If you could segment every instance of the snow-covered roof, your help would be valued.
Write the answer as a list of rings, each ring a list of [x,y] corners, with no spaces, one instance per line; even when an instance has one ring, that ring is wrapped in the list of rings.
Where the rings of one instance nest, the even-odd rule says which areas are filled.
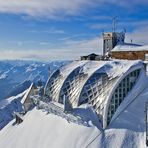
[[[71,75],[69,74],[75,70],[73,69],[75,69],[80,66],[86,63],[88,61],[81,61],[77,62],[79,61],[75,61],[71,63],[64,66],[63,66],[54,72],[49,78],[46,84],[45,88],[45,92],[46,96],[48,92],[47,93],[49,86],[50,86],[53,79],[57,79],[58,81],[59,82],[55,84],[56,89],[53,89],[54,95],[54,100],[58,100],[59,93],[62,86],[65,80],[68,76],[69,75]]]
[[[134,60],[136,61],[130,60],[132,61],[128,60],[122,60],[106,61],[96,61],[86,60],[84,61],[75,61],[65,66],[60,68],[59,71],[60,69],[60,75],[61,73],[64,78],[67,78],[69,74],[78,67],[81,67],[83,72],[89,76],[91,76],[97,69],[97,72],[106,72],[110,75],[112,74],[110,73],[114,71],[108,71],[110,70],[108,69],[113,69],[115,68],[114,72],[117,76],[117,74],[122,74],[122,72],[124,72],[129,68],[134,65],[141,64],[141,61],[139,60]],[[54,78],[54,74],[53,72],[53,76],[50,76]],[[118,69],[117,67],[118,65]]]
[[[54,75],[53,73],[52,80],[50,83],[50,78],[48,82],[50,84],[53,82],[57,83],[56,86],[51,87],[49,84],[46,88],[46,93],[50,92],[49,93],[51,100],[62,103],[64,98],[68,99],[68,101],[73,108],[75,108],[87,102],[88,103],[94,106],[95,109],[97,113],[102,115],[105,117],[108,115],[103,115],[104,114],[104,113],[100,107],[100,106],[104,106],[105,109],[106,105],[110,103],[108,99],[108,98],[112,97],[114,91],[113,91],[126,76],[133,71],[143,69],[143,65],[142,61],[138,60],[134,61],[124,60],[102,61],[91,61],[87,60],[89,61],[76,61],[66,66],[60,68],[59,71],[62,71],[63,78],[62,83],[58,83],[57,79],[57,75],[54,79]],[[59,94],[57,95],[55,100],[55,94]],[[53,92],[55,93],[50,93],[51,92],[49,91]],[[71,71],[68,70],[71,69]],[[61,74],[60,72],[59,75]]]
[[[91,61],[87,60],[85,64],[81,65],[79,73],[82,74],[83,72],[84,77],[83,75],[83,79],[80,80],[80,77],[79,79],[81,82],[76,81],[80,84],[76,85],[78,84],[74,83],[75,84],[74,89],[72,93],[74,95],[71,95],[73,99],[78,100],[79,98],[79,96],[84,85],[86,81],[90,78],[93,73],[94,73],[100,68],[104,65],[104,61]],[[77,76],[75,74],[71,73],[64,82],[62,87],[60,88],[62,89],[64,88],[64,84],[68,82],[66,81],[69,81],[69,78],[70,76],[73,77],[74,80]],[[77,102],[75,105],[73,104],[74,107],[76,104],[76,107],[78,102],[76,101]],[[75,100],[69,100],[72,102]],[[74,73],[76,72],[74,71],[73,71]]]
[[[35,109],[30,112],[24,116],[24,121],[19,125],[13,126],[14,120],[3,129],[0,133],[0,147],[3,148],[56,148],[79,148],[86,147],[89,143],[93,148],[97,148],[99,147],[98,138],[97,139],[96,137],[100,134],[100,130],[90,122],[90,126],[89,127],[81,125],[74,123],[69,123],[67,120],[54,115],[45,113],[40,110]],[[94,138],[96,138],[96,143],[90,143],[93,142]],[[11,132],[9,131],[11,128]]]
[[[99,64],[98,65],[96,64],[97,65],[95,69],[91,69],[91,66],[93,66],[94,62],[91,62],[89,65],[90,71],[86,69],[87,74],[88,72],[88,76],[86,80],[84,80],[84,82],[80,84],[81,88],[79,88],[80,94],[83,88],[91,78],[92,76],[93,78],[95,73],[100,74],[107,74],[107,75],[109,79],[109,81],[110,81],[114,80],[114,84],[115,82],[115,78],[117,82],[119,80],[116,78],[119,78],[131,68],[135,66],[141,65],[142,64],[141,61],[135,61],[119,60],[115,60],[113,61],[97,61],[95,62]],[[105,92],[106,92],[111,89],[109,86],[105,88],[104,93],[108,96],[110,94],[106,93]],[[100,100],[103,99],[102,102],[106,97],[105,95],[102,99],[101,97]],[[81,97],[80,95],[78,99],[81,99]],[[113,88],[113,83],[112,86]]]
[[[141,61],[131,61],[123,60],[105,61],[91,61],[87,60],[89,61],[75,61],[72,63],[60,68],[59,71],[60,71],[59,76],[62,72],[62,81],[58,82],[57,86],[54,89],[53,87],[53,91],[55,91],[55,95],[56,94],[60,94],[61,89],[62,89],[67,81],[71,81],[69,79],[69,77],[73,77],[73,79],[77,76],[75,73],[75,69],[76,71],[79,66],[79,73],[81,73],[85,74],[84,78],[81,81],[78,85],[77,85],[73,87],[77,87],[73,93],[75,93],[75,95],[74,95],[76,99],[79,99],[79,96],[76,96],[81,93],[83,87],[88,80],[92,77],[94,73],[106,73],[108,76],[110,80],[120,76],[125,73],[129,69],[133,66],[136,65],[141,65]],[[45,91],[47,92],[49,91],[48,87],[50,86],[48,84]],[[54,79],[54,74],[55,75],[54,72],[51,78]],[[50,77],[49,80],[47,83],[47,84],[49,83],[50,85]],[[55,78],[56,80],[58,76],[56,76]],[[59,99],[60,98],[55,99],[58,101]],[[57,95],[57,97],[61,97],[58,95]],[[59,77],[60,79],[60,76]],[[52,99],[52,96],[51,97]]]
[[[148,45],[143,45],[143,46],[136,44],[125,43],[125,44],[118,45],[113,48],[112,51],[112,52],[117,51],[148,51]]]

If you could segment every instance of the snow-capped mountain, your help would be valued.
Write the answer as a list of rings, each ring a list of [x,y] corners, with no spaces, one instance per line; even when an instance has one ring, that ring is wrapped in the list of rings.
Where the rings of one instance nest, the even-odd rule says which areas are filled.
[[[25,61],[0,61],[0,100],[13,96],[17,95],[17,94],[21,93],[25,90],[30,86],[31,82],[37,83],[40,80],[45,84],[49,75],[49,68],[51,73],[60,66],[63,65],[69,61],[54,61],[43,63],[43,62]]]

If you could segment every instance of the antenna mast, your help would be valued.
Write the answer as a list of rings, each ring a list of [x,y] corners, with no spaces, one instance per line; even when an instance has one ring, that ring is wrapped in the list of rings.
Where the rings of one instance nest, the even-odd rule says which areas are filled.
[[[116,25],[117,17],[113,17],[112,20],[112,26],[113,24],[112,28],[112,32],[115,32],[116,28]]]

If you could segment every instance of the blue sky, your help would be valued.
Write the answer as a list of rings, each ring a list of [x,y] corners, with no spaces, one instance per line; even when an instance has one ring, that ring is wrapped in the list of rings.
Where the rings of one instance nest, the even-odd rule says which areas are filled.
[[[49,0],[28,0],[30,1],[22,0],[0,0],[0,49],[1,53],[0,55],[0,59],[17,59],[40,60],[53,60],[74,59],[79,58],[79,56],[88,54],[94,52],[101,55],[102,49],[102,31],[112,31],[112,17],[117,16],[117,31],[121,31],[125,28],[127,32],[126,35],[126,42],[128,42],[132,39],[134,43],[144,44],[148,44],[148,0],[109,0]]]

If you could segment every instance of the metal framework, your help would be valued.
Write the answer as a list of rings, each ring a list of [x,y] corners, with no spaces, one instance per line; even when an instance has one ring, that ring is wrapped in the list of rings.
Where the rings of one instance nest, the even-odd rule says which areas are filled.
[[[103,125],[107,126],[110,122],[117,109],[132,89],[136,83],[139,77],[141,69],[144,69],[143,64],[140,62],[135,63],[134,61],[129,64],[127,61],[122,62],[114,61],[97,61],[99,62],[93,61],[88,61],[82,62],[83,61],[78,61],[70,65],[65,68],[57,70],[49,79],[45,88],[46,96],[52,100],[64,104],[68,101],[68,106],[74,108],[86,103],[91,104],[99,117],[103,122],[107,122]],[[67,72],[64,75],[64,69]]]

